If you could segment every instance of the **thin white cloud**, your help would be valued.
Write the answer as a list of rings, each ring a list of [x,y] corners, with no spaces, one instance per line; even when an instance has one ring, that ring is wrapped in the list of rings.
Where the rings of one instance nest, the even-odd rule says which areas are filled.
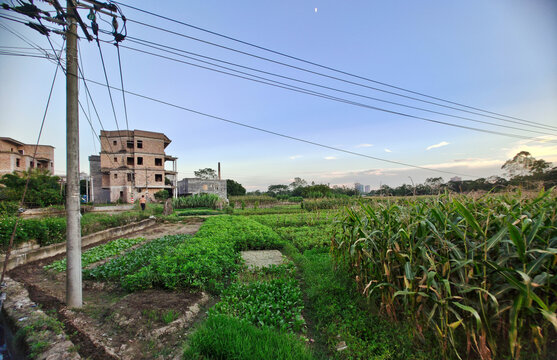
[[[334,160],[338,158],[333,156],[332,156],[328,156],[323,159],[328,160]]]
[[[393,151],[387,148],[385,148],[384,151],[388,153],[391,153]]]
[[[302,157],[302,155],[292,155],[294,156],[290,156],[289,159],[293,160],[298,159]]]
[[[362,144],[356,145],[357,148],[362,148],[371,147],[374,145],[372,144],[364,143]]]
[[[432,150],[430,149],[438,148],[449,145],[451,143],[444,141],[441,142],[427,147],[426,150]]]

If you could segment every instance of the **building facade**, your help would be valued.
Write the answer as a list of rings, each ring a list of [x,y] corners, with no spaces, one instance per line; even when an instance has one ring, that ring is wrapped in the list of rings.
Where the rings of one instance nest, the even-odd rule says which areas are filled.
[[[52,174],[54,174],[54,147],[49,145],[38,145],[36,151],[36,156],[33,160],[33,156],[35,152],[35,145],[31,144],[26,144],[8,137],[0,137],[0,176],[9,173],[27,171],[35,168],[47,170]]]
[[[215,194],[224,199],[228,198],[227,197],[227,189],[226,180],[211,179],[191,178],[185,178],[177,182],[179,183],[177,187],[179,196],[187,196],[199,194]]]
[[[177,178],[176,164],[177,158],[166,154],[165,150],[172,140],[162,133],[139,130],[123,131],[101,131],[101,151],[99,156],[94,155],[89,157],[90,165],[90,173],[92,180],[92,189],[91,198],[94,203],[115,202],[133,203],[143,196],[152,201],[155,193],[161,190],[167,190],[172,196],[177,196],[176,188]],[[165,167],[166,162],[171,162],[172,169],[168,171]]]

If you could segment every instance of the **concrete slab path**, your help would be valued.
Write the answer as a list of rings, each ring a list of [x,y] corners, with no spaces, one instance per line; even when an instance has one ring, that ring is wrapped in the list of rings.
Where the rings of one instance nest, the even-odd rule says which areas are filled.
[[[267,267],[271,265],[280,265],[285,261],[281,252],[277,250],[257,250],[255,251],[242,251],[241,255],[245,262],[248,268],[259,267]]]

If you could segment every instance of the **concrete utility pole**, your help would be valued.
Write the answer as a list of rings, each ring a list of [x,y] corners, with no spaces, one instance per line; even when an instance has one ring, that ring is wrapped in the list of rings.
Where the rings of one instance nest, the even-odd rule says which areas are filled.
[[[67,46],[66,50],[67,54],[66,63],[67,74],[66,79],[67,112],[66,116],[67,136],[67,170],[66,205],[67,227],[66,236],[67,240],[66,305],[71,308],[82,308],[82,281],[81,258],[81,237],[80,214],[79,161],[79,132],[78,109],[78,79],[77,24],[73,14],[76,12],[73,0],[67,0],[68,28],[66,32]]]

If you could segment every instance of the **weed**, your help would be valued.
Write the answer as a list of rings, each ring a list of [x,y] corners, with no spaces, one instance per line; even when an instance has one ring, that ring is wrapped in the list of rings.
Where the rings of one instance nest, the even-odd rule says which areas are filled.
[[[178,318],[180,314],[178,311],[173,311],[175,310],[171,309],[163,313],[161,318],[164,324],[169,324]]]

